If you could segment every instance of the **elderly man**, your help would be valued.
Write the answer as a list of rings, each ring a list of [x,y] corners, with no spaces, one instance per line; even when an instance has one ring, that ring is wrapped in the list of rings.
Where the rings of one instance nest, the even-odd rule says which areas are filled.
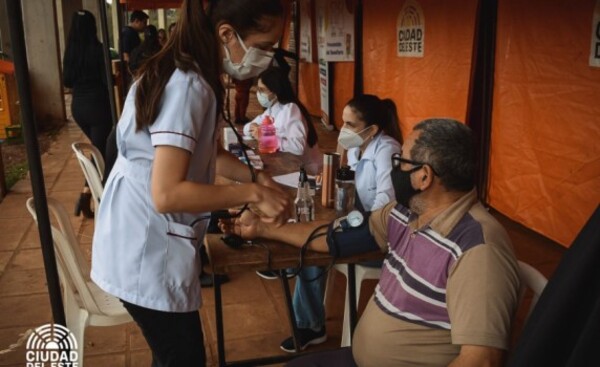
[[[309,249],[345,256],[379,248],[387,253],[379,282],[356,328],[352,347],[314,355],[292,361],[290,366],[501,366],[508,346],[511,320],[516,309],[520,283],[516,261],[508,235],[477,199],[474,183],[473,139],[469,127],[450,119],[431,119],[420,122],[405,141],[402,154],[392,156],[393,168],[391,175],[397,201],[372,213],[361,226],[353,221],[348,225],[338,226],[339,220],[329,226],[328,235],[317,238],[309,244]],[[299,246],[305,244],[308,233],[323,223],[315,222],[291,224],[280,227],[259,221],[252,215],[246,214],[234,223],[222,227],[248,238],[264,237]]]

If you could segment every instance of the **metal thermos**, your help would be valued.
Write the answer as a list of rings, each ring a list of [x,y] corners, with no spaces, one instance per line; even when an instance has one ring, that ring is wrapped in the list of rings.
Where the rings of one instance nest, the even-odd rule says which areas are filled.
[[[335,188],[335,204],[336,216],[339,217],[344,216],[354,209],[355,201],[355,190],[354,171],[351,170],[349,166],[343,166],[336,171]]]

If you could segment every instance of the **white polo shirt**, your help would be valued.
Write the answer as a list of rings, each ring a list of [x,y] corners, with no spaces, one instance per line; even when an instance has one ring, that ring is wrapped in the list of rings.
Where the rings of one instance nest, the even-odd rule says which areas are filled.
[[[214,182],[217,146],[216,139],[216,101],[213,91],[204,79],[193,71],[186,72],[176,69],[166,85],[160,104],[160,111],[154,123],[136,132],[135,115],[135,95],[137,83],[130,89],[117,130],[117,141],[119,156],[108,178],[96,218],[92,255],[92,279],[105,291],[132,304],[155,310],[175,312],[186,312],[197,310],[201,305],[199,277],[201,268],[198,246],[205,233],[207,221],[201,221],[193,228],[189,226],[193,220],[208,213],[179,213],[161,214],[156,211],[151,195],[151,173],[155,149],[159,145],[175,146],[189,151],[191,155],[187,179],[194,182],[210,184]]]

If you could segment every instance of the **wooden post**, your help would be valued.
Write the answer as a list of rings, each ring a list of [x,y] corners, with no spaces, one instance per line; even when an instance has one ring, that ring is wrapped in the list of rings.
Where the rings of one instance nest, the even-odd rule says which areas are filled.
[[[0,203],[6,195],[8,191],[8,190],[5,177],[5,171],[3,163],[2,154],[2,145],[0,142]]]

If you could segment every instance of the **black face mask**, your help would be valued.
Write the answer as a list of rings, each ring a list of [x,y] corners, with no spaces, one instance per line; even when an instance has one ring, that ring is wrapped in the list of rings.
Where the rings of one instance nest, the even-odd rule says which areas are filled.
[[[412,197],[417,194],[423,190],[413,188],[411,181],[411,174],[422,168],[422,166],[419,166],[407,171],[403,171],[398,167],[392,169],[391,174],[391,178],[394,189],[395,194],[395,198],[399,204],[403,205],[404,207],[409,208],[409,202]]]

